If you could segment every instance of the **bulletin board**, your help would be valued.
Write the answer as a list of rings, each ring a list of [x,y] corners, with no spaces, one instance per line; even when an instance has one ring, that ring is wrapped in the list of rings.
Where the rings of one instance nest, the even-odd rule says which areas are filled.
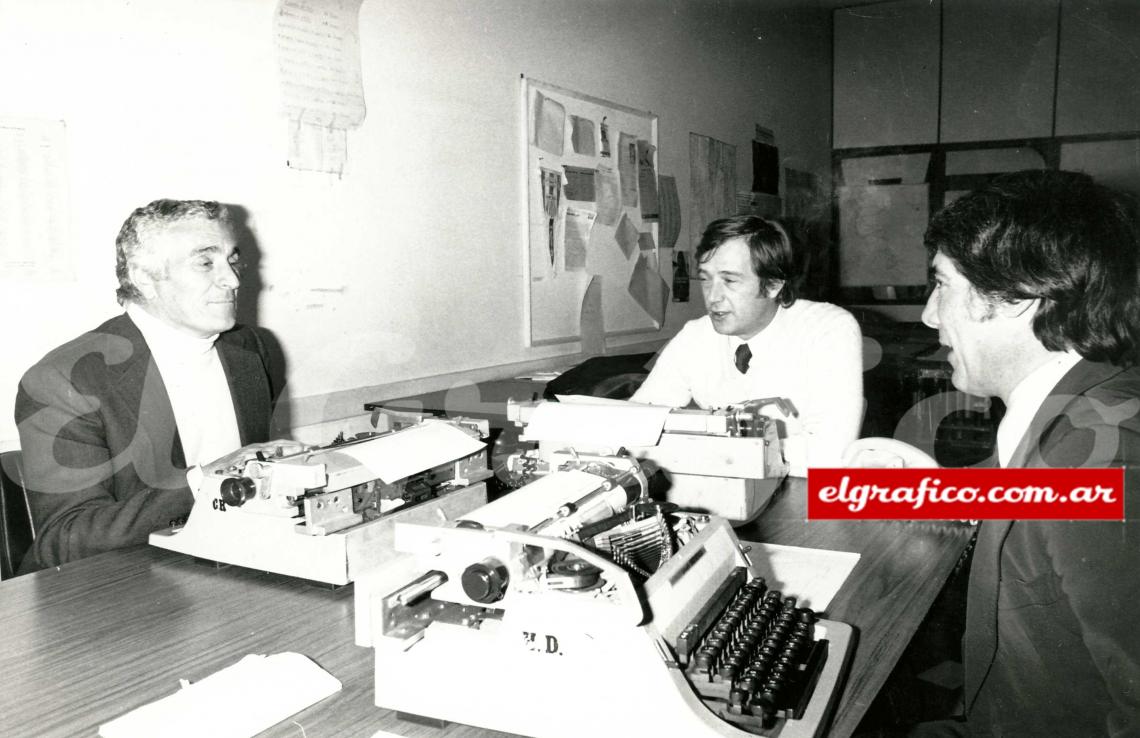
[[[529,346],[577,341],[583,336],[582,315],[587,292],[600,295],[600,314],[606,336],[656,331],[662,327],[669,287],[661,277],[658,248],[660,201],[657,184],[657,116],[535,80],[521,77],[522,97],[524,168],[527,219],[525,293]]]

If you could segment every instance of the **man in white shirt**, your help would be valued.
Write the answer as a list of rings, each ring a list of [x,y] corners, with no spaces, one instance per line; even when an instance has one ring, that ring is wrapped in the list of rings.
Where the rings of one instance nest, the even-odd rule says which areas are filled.
[[[1140,346],[1140,251],[1133,209],[1124,199],[1080,173],[1031,171],[1003,176],[955,201],[933,218],[926,235],[935,286],[922,316],[948,348],[954,387],[970,394],[1001,397],[1008,409],[998,431],[998,461],[1004,467],[1125,467],[1125,521],[986,520],[980,526],[969,579],[966,628],[963,640],[965,723],[926,724],[915,735],[954,734],[1039,736],[1140,735],[1140,524],[1135,520],[1140,498],[1140,370],[1136,368]]]
[[[224,207],[215,202],[160,200],[135,210],[125,222],[116,241],[118,298],[127,311],[48,354],[22,377],[15,409],[30,509],[36,536],[20,570],[25,573],[147,540],[149,533],[187,518],[200,476],[289,442],[268,442],[275,391],[271,388],[269,351],[257,331],[235,326],[239,260],[234,232]]]
[[[738,216],[715,221],[706,228],[696,252],[699,279],[708,314],[685,325],[662,351],[648,377],[631,399],[638,402],[679,407],[694,403],[701,408],[715,408],[755,399],[778,397],[790,399],[799,412],[798,418],[782,416],[774,406],[771,413],[786,422],[784,452],[793,475],[803,476],[808,466],[840,466],[845,448],[857,437],[863,410],[861,332],[855,319],[846,311],[834,305],[797,298],[800,270],[791,239],[779,223],[755,216]]]

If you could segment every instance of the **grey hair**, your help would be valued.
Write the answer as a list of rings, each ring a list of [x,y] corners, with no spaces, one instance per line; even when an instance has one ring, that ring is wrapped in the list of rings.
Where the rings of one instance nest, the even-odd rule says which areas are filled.
[[[157,275],[162,270],[154,252],[149,245],[149,235],[166,226],[188,218],[198,218],[229,223],[229,214],[224,206],[214,201],[160,199],[134,210],[122,225],[116,240],[116,274],[119,284],[115,294],[121,306],[129,302],[143,302],[143,296],[131,277],[131,266],[137,266]]]

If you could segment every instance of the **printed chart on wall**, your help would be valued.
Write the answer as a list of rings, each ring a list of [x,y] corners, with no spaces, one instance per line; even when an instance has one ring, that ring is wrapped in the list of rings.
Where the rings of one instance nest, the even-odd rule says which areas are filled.
[[[661,277],[658,250],[659,195],[657,181],[657,119],[655,115],[523,77],[521,81],[526,135],[524,159],[528,218],[526,294],[531,346],[575,341],[582,337],[583,300],[595,290],[599,293],[605,336],[655,331],[662,326],[669,288]]]

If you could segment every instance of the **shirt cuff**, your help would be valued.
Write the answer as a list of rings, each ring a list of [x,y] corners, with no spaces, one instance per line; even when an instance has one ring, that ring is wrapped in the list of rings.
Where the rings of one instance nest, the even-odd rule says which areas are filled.
[[[192,466],[186,470],[187,483],[193,495],[197,497],[200,488],[204,477],[204,473],[200,466]]]

